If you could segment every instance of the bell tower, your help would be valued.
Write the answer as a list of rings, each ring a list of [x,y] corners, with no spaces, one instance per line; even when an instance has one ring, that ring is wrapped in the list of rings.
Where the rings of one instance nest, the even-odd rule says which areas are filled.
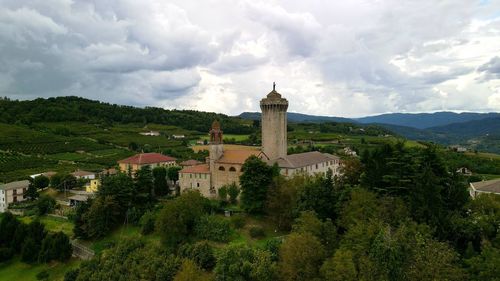
[[[209,159],[210,169],[211,171],[215,171],[215,161],[217,161],[223,154],[223,133],[221,129],[220,124],[217,120],[214,120],[212,124],[212,128],[209,132],[210,136],[209,149]]]
[[[271,160],[275,160],[279,158],[287,156],[287,115],[288,101],[281,96],[275,89],[276,85],[277,84],[273,83],[273,89],[265,98],[260,101],[260,107],[262,112],[261,116],[262,136],[262,150]]]

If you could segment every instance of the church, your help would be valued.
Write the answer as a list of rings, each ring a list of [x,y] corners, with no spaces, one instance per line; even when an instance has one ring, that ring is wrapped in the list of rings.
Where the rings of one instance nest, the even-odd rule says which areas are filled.
[[[209,155],[205,164],[201,164],[185,167],[179,172],[179,183],[181,192],[188,189],[195,189],[205,196],[212,198],[217,196],[217,190],[222,186],[234,183],[239,184],[239,178],[242,173],[241,169],[246,159],[253,155],[258,157],[270,165],[277,164],[283,176],[290,177],[298,173],[303,173],[311,175],[318,174],[325,174],[330,168],[334,175],[338,175],[340,168],[340,158],[334,155],[315,151],[296,154],[287,155],[287,117],[288,101],[278,93],[273,84],[273,90],[259,102],[261,110],[262,144],[261,150],[225,150],[223,143],[223,132],[218,121],[214,121],[210,130]]]

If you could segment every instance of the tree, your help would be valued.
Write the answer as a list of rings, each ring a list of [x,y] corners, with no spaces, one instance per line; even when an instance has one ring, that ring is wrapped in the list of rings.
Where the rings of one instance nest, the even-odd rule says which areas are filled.
[[[114,199],[110,196],[103,197],[99,197],[93,201],[88,210],[83,216],[82,219],[84,223],[82,227],[86,235],[90,238],[99,238],[104,236],[110,232],[119,222],[120,214],[120,208]]]
[[[354,281],[359,280],[357,274],[356,265],[354,262],[354,257],[352,252],[348,250],[340,249],[335,252],[333,257],[325,261],[320,270],[321,274],[325,281]]]
[[[78,186],[78,181],[76,177],[70,174],[67,174],[62,177],[61,181],[58,186],[55,187],[61,191],[77,188]]]
[[[154,192],[154,188],[153,175],[151,169],[149,165],[144,165],[146,166],[142,166],[140,170],[136,171],[135,177],[135,181],[136,199],[135,197],[136,204],[143,207],[152,202],[155,195]]]
[[[228,187],[225,185],[221,187],[217,190],[218,196],[220,201],[225,202],[226,202],[228,194]]]
[[[230,184],[227,189],[227,193],[229,196],[229,200],[231,204],[236,204],[237,202],[238,195],[240,194],[240,190],[236,184],[234,182]]]
[[[466,261],[469,267],[470,276],[472,281],[491,281],[498,280],[500,273],[500,267],[498,266],[500,263],[500,249],[495,248],[491,246],[487,246],[482,250],[481,254]]]
[[[206,241],[200,241],[193,244],[185,244],[181,246],[178,252],[181,257],[187,258],[194,261],[200,267],[205,270],[212,270],[216,263],[216,259],[214,255],[214,251],[212,246]]]
[[[230,226],[230,222],[227,220],[214,215],[204,215],[197,219],[194,231],[198,238],[219,242],[227,242],[232,234],[232,230]]]
[[[170,190],[167,184],[167,171],[168,170],[163,167],[156,167],[152,170],[154,181],[154,193],[159,196],[168,195],[169,195],[170,191]]]
[[[57,173],[51,177],[50,180],[50,186],[54,188],[56,188],[60,190],[64,188],[65,187],[60,187],[61,184],[63,180],[63,175],[59,173]]]
[[[182,168],[178,166],[171,166],[173,167],[169,167],[167,171],[167,176],[169,180],[173,181],[174,185],[176,185],[178,180],[179,180],[179,172]]]
[[[48,187],[50,182],[49,178],[43,175],[38,175],[40,176],[35,177],[33,181],[33,185],[38,189],[42,189]]]
[[[27,190],[25,194],[26,198],[27,198],[32,201],[37,199],[39,196],[39,194],[37,189],[32,181],[31,180]]]
[[[292,233],[287,236],[280,249],[280,260],[278,264],[281,280],[300,281],[313,280],[319,276],[319,270],[324,258],[324,252],[323,247],[318,239],[311,234],[306,232],[307,233]]]
[[[215,276],[215,280],[220,281],[244,280],[253,281],[267,281],[276,280],[276,266],[271,258],[271,254],[268,252],[257,250],[257,251],[244,244],[231,244],[221,249],[218,255],[217,263],[214,269]]]
[[[277,226],[281,230],[290,231],[293,221],[297,214],[297,207],[298,189],[304,184],[306,177],[302,175],[294,175],[291,179],[287,179],[282,176],[275,177],[269,189],[266,205],[266,212]]]
[[[42,195],[38,201],[36,202],[37,214],[40,216],[51,212],[55,209],[56,205],[57,204],[55,199],[47,195]]]
[[[331,170],[328,171],[326,179],[318,176],[306,182],[305,186],[299,191],[297,202],[297,211],[302,211],[311,210],[315,212],[320,219],[330,218],[335,220],[337,216],[337,196],[333,186],[333,182]]]
[[[209,274],[205,272],[200,268],[192,261],[188,259],[185,259],[182,264],[179,270],[175,276],[173,281],[208,281],[212,279]]]
[[[67,260],[71,257],[72,252],[72,248],[68,237],[62,232],[58,232],[56,233],[47,235],[42,242],[40,251],[38,257],[38,262],[49,262],[53,260],[57,260],[63,262]]]
[[[202,215],[206,213],[210,202],[197,191],[188,191],[173,200],[166,202],[159,214],[157,219],[155,228],[160,235],[163,243],[168,247],[173,248],[184,242],[193,234],[195,225],[197,221]]]
[[[21,259],[23,262],[30,263],[37,261],[40,248],[40,246],[35,242],[33,238],[29,237],[28,237],[23,244],[21,252]]]
[[[120,219],[124,218],[126,213],[128,209],[135,205],[135,198],[134,196],[135,192],[134,183],[132,178],[123,173],[119,173],[111,176],[106,176],[101,179],[101,185],[97,193],[97,197],[112,197],[118,206],[120,215],[119,218]]]
[[[256,156],[250,156],[245,162],[242,167],[243,172],[240,177],[241,195],[241,205],[244,210],[250,213],[262,213],[264,209],[268,190],[275,172],[272,167],[269,166]]]

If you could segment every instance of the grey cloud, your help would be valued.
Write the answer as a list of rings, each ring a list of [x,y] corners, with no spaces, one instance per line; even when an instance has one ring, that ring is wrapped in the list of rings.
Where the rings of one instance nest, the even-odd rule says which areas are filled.
[[[478,69],[479,72],[483,72],[484,73],[488,76],[497,77],[495,78],[500,78],[500,57],[496,56],[495,56],[488,62],[480,66]]]

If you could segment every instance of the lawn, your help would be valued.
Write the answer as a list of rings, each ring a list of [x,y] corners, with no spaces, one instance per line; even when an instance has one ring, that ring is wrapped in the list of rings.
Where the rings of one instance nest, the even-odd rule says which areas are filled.
[[[61,218],[54,217],[50,216],[43,216],[39,218],[39,219],[42,224],[44,224],[46,229],[52,232],[57,232],[61,231],[68,235],[70,237],[74,236],[73,235],[73,224],[71,221]],[[32,216],[27,216],[25,217],[20,217],[19,220],[25,223],[30,223],[35,218]]]
[[[33,281],[37,280],[36,275],[42,271],[46,270],[49,274],[49,280],[62,281],[66,272],[71,269],[78,267],[81,262],[80,260],[72,258],[71,260],[65,263],[55,262],[47,264],[38,264],[32,265],[21,262],[19,258],[14,259],[4,263],[0,263],[0,281]]]

